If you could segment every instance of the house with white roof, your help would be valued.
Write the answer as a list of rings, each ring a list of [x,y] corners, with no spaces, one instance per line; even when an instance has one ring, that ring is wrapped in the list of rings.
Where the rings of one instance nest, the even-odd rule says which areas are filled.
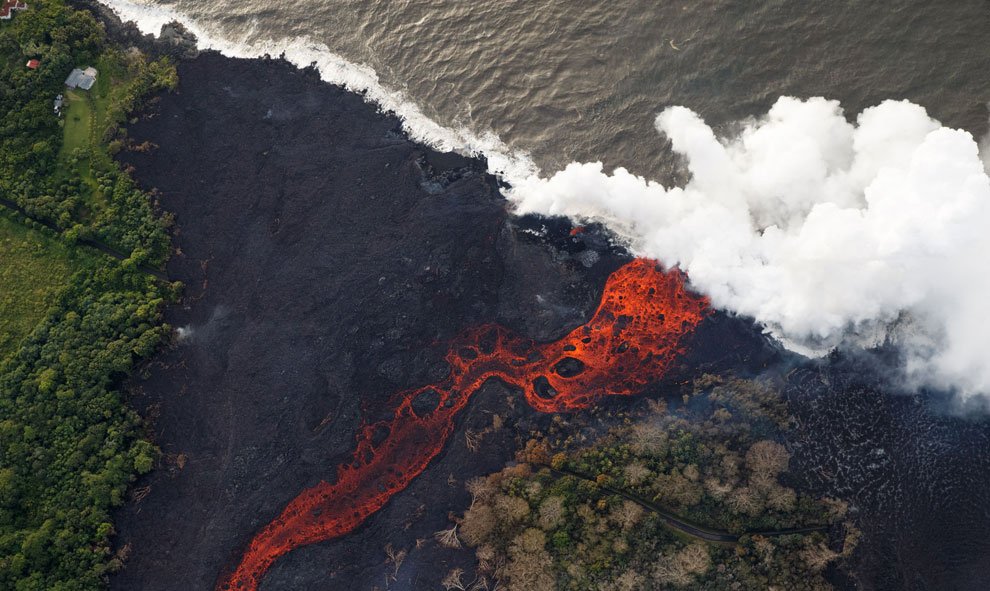
[[[84,69],[74,68],[66,80],[65,85],[71,89],[79,88],[88,91],[95,83],[98,72],[94,67],[87,67]]]

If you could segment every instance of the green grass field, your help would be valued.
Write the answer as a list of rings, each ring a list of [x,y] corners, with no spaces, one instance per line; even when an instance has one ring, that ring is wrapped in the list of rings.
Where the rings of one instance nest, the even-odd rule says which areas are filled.
[[[22,341],[46,315],[60,290],[66,286],[72,273],[84,264],[83,255],[53,238],[39,231],[30,229],[10,219],[5,215],[0,215],[0,360],[14,352]]]
[[[88,91],[79,89],[69,90],[64,93],[65,103],[63,107],[63,144],[60,151],[59,160],[68,167],[74,165],[90,190],[89,201],[90,210],[101,207],[106,204],[95,176],[115,165],[104,148],[102,135],[107,128],[108,107],[114,87],[127,77],[126,70],[120,63],[102,58],[95,65],[99,73],[95,85]]]
[[[81,150],[87,153],[87,160],[91,145],[91,132],[94,126],[94,111],[91,97],[84,91],[78,90],[68,90],[65,94],[64,121],[64,135],[63,144],[60,155],[64,163],[72,157],[75,150]]]

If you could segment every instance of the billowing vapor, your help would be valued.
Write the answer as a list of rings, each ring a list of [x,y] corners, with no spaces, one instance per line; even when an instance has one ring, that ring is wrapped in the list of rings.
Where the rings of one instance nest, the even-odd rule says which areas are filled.
[[[975,139],[966,132],[944,128],[919,106],[891,100],[861,113],[855,125],[848,123],[836,101],[781,98],[763,119],[745,122],[740,133],[720,139],[696,114],[682,107],[669,108],[657,117],[656,125],[685,160],[692,177],[685,187],[666,188],[620,169],[606,175],[600,163],[574,164],[544,180],[527,154],[513,152],[493,134],[444,127],[429,119],[402,94],[382,87],[374,70],[349,62],[312,39],[273,40],[250,44],[224,39],[170,7],[146,5],[142,0],[103,0],[125,19],[135,19],[143,32],[156,34],[164,23],[179,19],[198,35],[201,45],[238,57],[282,54],[298,66],[316,64],[324,79],[357,91],[400,118],[411,137],[438,149],[485,155],[491,171],[508,181],[517,210],[604,221],[637,252],[686,269],[695,288],[709,295],[718,307],[755,318],[792,349],[818,354],[845,340],[873,344],[888,338],[904,351],[907,374],[914,384],[953,388],[965,395],[990,394],[990,327],[982,304],[990,295],[990,196],[990,134],[982,141],[983,163]]]
[[[990,300],[990,185],[975,139],[968,132],[944,128],[921,107],[907,102],[888,101],[862,112],[854,125],[847,121],[838,102],[817,98],[802,100],[782,96],[764,118],[746,122],[735,136],[721,139],[693,112],[680,106],[666,109],[656,119],[657,129],[671,140],[674,151],[683,158],[691,177],[684,187],[667,188],[619,169],[606,175],[600,163],[572,164],[550,178],[513,179],[512,198],[521,214],[531,212],[602,221],[628,242],[633,251],[685,269],[694,287],[710,296],[715,306],[754,318],[794,349],[821,353],[846,339],[861,343],[887,339],[903,350],[907,375],[913,384],[955,389],[963,395],[990,394],[990,321],[985,304]]]

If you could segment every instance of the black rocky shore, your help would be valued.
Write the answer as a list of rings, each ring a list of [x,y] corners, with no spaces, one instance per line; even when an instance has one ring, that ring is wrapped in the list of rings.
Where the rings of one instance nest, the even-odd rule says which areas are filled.
[[[145,188],[158,190],[162,208],[175,216],[174,247],[167,275],[186,284],[183,302],[168,309],[166,319],[182,336],[146,368],[145,377],[132,383],[132,403],[149,419],[153,438],[165,455],[165,465],[135,486],[141,498],[117,513],[118,546],[131,545],[127,567],[112,579],[112,589],[173,590],[212,589],[218,575],[235,562],[253,534],[305,488],[334,476],[336,465],[348,458],[361,417],[376,416],[394,392],[444,376],[443,343],[467,327],[494,320],[537,338],[550,339],[581,323],[595,308],[604,278],[624,260],[600,235],[572,241],[561,222],[545,233],[541,220],[510,220],[505,202],[483,161],[434,151],[406,139],[395,117],[379,113],[358,95],[321,82],[316,73],[275,59],[238,60],[207,53],[179,64],[180,88],[128,131],[135,142],[155,143],[153,151],[125,153],[121,158]],[[499,469],[513,456],[512,433],[544,418],[507,403],[509,391],[491,383],[475,398],[442,456],[404,492],[347,539],[297,550],[278,562],[265,581],[264,589],[369,589],[384,583],[386,544],[403,550],[449,526],[447,512],[466,508],[465,479]],[[435,543],[409,555],[399,588],[435,588],[450,566],[431,556]],[[478,453],[467,450],[463,430],[488,426],[493,412],[507,419],[507,429],[488,437]],[[471,551],[462,552],[463,568],[471,564]]]
[[[148,421],[149,435],[165,454],[159,468],[133,485],[130,501],[115,514],[117,549],[127,548],[126,567],[110,579],[114,591],[211,591],[220,575],[236,563],[251,536],[306,487],[334,477],[337,464],[348,459],[361,418],[381,416],[391,393],[443,376],[443,343],[467,327],[494,321],[535,339],[551,340],[584,321],[593,312],[606,276],[629,257],[594,228],[573,238],[565,221],[513,217],[483,160],[438,152],[409,140],[395,116],[380,113],[356,94],[320,81],[317,72],[271,58],[244,60],[195,51],[195,42],[176,25],[163,44],[103,15],[119,42],[180,59],[178,90],[164,96],[127,131],[135,144],[150,142],[154,150],[123,152],[118,158],[175,219],[168,277],[186,284],[182,301],[168,308],[165,320],[178,329],[174,345],[158,354],[129,385],[130,402]],[[796,486],[849,499],[864,528],[855,581],[834,578],[840,588],[975,589],[990,555],[987,504],[990,500],[990,433],[987,428],[939,413],[914,398],[890,395],[871,364],[841,357],[806,363],[768,343],[751,323],[716,313],[701,326],[674,381],[710,370],[752,375],[765,371],[789,372],[788,401],[798,426],[790,437]],[[473,551],[438,548],[432,533],[449,527],[448,511],[462,512],[469,502],[464,481],[502,468],[525,436],[547,422],[499,383],[489,383],[474,397],[444,451],[421,476],[350,536],[293,551],[273,565],[262,590],[437,589],[450,568],[472,569]],[[493,413],[505,419],[505,428],[487,436],[478,451],[467,449],[464,432],[491,424]],[[386,547],[410,551],[394,581]],[[660,385],[652,396],[676,395],[676,387]]]
[[[219,575],[236,562],[251,536],[305,488],[334,477],[337,464],[348,459],[360,420],[389,411],[385,403],[394,392],[443,377],[445,342],[466,328],[494,321],[535,339],[550,341],[585,321],[595,309],[606,277],[629,257],[593,227],[574,238],[566,221],[513,217],[484,160],[435,151],[409,140],[394,116],[381,113],[359,95],[322,82],[314,70],[301,70],[280,59],[230,59],[209,51],[179,64],[180,85],[128,130],[134,144],[153,143],[151,152],[124,152],[119,159],[175,219],[168,277],[186,284],[182,302],[169,308],[165,320],[178,330],[175,346],[159,355],[131,385],[133,405],[148,419],[152,438],[166,455],[162,467],[136,484],[137,498],[116,514],[117,547],[130,546],[126,569],[111,579],[111,589],[173,590],[212,589]],[[264,589],[373,589],[390,572],[384,548],[414,549],[418,540],[432,541],[411,552],[391,588],[436,589],[451,567],[473,568],[473,550],[438,549],[432,534],[450,526],[448,512],[467,508],[466,479],[499,470],[512,458],[518,442],[551,418],[529,410],[516,393],[492,382],[474,397],[443,453],[417,480],[351,536],[297,550],[278,561],[265,580]],[[734,360],[767,354],[747,323],[723,318],[698,338],[720,357],[736,348]],[[478,452],[467,449],[464,433],[489,426],[497,413],[506,426],[487,437]]]

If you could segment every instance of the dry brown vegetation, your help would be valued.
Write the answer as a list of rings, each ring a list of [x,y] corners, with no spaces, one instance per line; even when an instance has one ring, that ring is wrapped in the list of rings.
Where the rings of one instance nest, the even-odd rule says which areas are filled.
[[[696,577],[707,572],[711,566],[711,559],[708,547],[700,543],[692,543],[682,548],[671,555],[665,555],[661,557],[653,571],[653,579],[656,583],[672,585],[676,587],[684,587],[696,581]]]
[[[437,532],[438,540],[449,533],[475,549],[478,564],[473,581],[508,590],[644,591],[661,588],[757,589],[772,588],[803,590],[828,588],[822,576],[824,568],[850,554],[859,532],[847,521],[843,547],[830,547],[822,533],[778,537],[743,535],[737,545],[711,545],[671,531],[653,511],[612,491],[622,489],[706,526],[738,532],[840,522],[846,516],[846,504],[838,500],[804,498],[780,481],[791,461],[787,448],[773,437],[751,438],[752,426],[758,423],[763,434],[781,423],[772,388],[758,384],[706,377],[692,395],[709,397],[703,414],[669,410],[664,403],[649,403],[641,414],[615,417],[614,426],[596,440],[581,442],[573,417],[554,418],[550,432],[527,440],[517,455],[519,463],[487,477],[471,479],[465,484],[473,500],[453,529]],[[568,476],[568,471],[584,475],[587,479]]]
[[[442,530],[435,532],[434,537],[440,545],[444,547],[457,549],[463,547],[457,534],[458,525],[455,525],[447,530]]]

